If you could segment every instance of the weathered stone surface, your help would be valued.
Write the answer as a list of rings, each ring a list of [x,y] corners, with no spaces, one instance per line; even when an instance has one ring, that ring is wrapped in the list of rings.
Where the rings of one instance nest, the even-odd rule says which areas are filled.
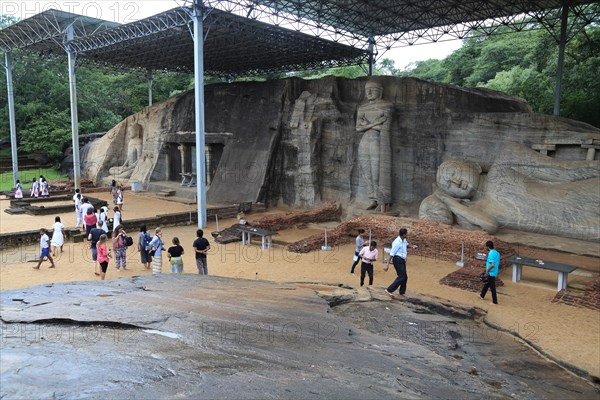
[[[343,78],[328,77],[318,80],[287,79],[274,81],[208,85],[205,89],[206,138],[209,169],[207,200],[212,204],[250,202],[282,203],[291,206],[310,207],[322,202],[336,201],[346,209],[371,208],[380,203],[391,204],[392,211],[415,216],[421,203],[426,217],[445,223],[458,223],[465,227],[485,229],[490,233],[501,227],[596,240],[600,239],[600,215],[588,204],[598,204],[600,197],[600,153],[595,150],[600,144],[600,129],[575,121],[533,113],[524,100],[483,89],[465,89],[408,78],[384,77],[372,78],[380,95],[369,99],[364,79],[349,80]],[[183,162],[184,155],[196,142],[189,142],[194,136],[193,92],[188,92],[147,108],[123,121],[85,149],[83,174],[98,182],[115,176],[124,181],[178,180],[177,168],[192,168],[191,155]],[[430,198],[441,162],[452,158],[466,160],[478,164],[484,181],[474,196],[488,199],[483,213],[492,217],[490,221],[439,207],[441,199]],[[597,172],[574,181],[564,167],[533,182],[548,189],[529,190],[533,185],[521,185],[533,168],[539,168],[543,160],[564,164],[585,162],[591,156],[587,163]],[[511,150],[520,145],[536,155],[520,158]],[[492,178],[501,180],[499,184],[488,184]]]
[[[205,90],[206,108],[206,132],[228,134],[220,160],[208,192],[208,200],[213,203],[251,201],[281,202],[295,206],[309,206],[322,201],[337,201],[347,205],[357,197],[361,179],[358,164],[358,150],[362,134],[356,130],[357,112],[365,102],[365,79],[350,80],[342,78],[327,77],[317,80],[288,79],[275,81],[208,85]],[[377,77],[384,89],[383,100],[391,105],[390,135],[392,172],[391,193],[393,208],[414,212],[423,198],[431,194],[437,168],[443,160],[452,157],[465,158],[477,162],[487,171],[500,151],[508,142],[555,146],[555,157],[563,159],[585,159],[588,150],[581,145],[592,145],[600,139],[600,130],[584,123],[533,113],[523,100],[484,89],[466,89],[427,82],[411,78]],[[127,131],[138,125],[143,133],[142,155],[129,179],[145,182],[169,178],[168,170],[179,164],[170,158],[178,156],[168,149],[180,141],[172,138],[188,136],[194,129],[193,90],[156,104],[126,119],[86,149],[84,173],[97,182],[108,176],[108,168],[125,164],[129,145]]]
[[[1,293],[2,346],[0,357],[0,398],[19,398],[324,398],[481,398],[482,394],[498,398],[597,397],[598,393],[591,385],[547,361],[512,338],[465,318],[477,311],[420,297],[404,303],[374,296],[378,301],[351,301],[351,289],[332,288],[332,296],[344,295],[345,303],[331,309],[314,291],[326,292],[324,285],[274,283],[210,277],[164,275],[123,280],[50,285]]]

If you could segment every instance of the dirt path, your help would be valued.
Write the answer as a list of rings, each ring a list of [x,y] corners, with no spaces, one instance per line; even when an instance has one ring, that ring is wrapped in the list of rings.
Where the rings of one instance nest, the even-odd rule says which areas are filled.
[[[553,356],[586,371],[595,376],[600,376],[600,314],[596,311],[576,308],[550,302],[556,293],[556,274],[548,271],[529,269],[525,270],[523,280],[517,283],[511,282],[510,271],[506,270],[500,275],[506,285],[499,289],[499,305],[495,306],[479,299],[477,294],[438,284],[440,279],[458,268],[451,262],[415,256],[408,258],[409,292],[419,292],[467,304],[474,304],[488,311],[487,320],[501,327],[515,331]],[[207,234],[212,246],[208,259],[209,274],[238,278],[280,281],[321,282],[359,286],[359,277],[349,274],[354,249],[351,244],[336,247],[330,252],[319,251],[306,254],[289,253],[284,245],[275,245],[271,251],[261,252],[259,245],[241,247],[241,243],[218,244]],[[87,247],[83,244],[65,243],[64,251],[56,260],[57,268],[48,270],[49,262],[42,263],[41,270],[33,270],[31,261],[38,258],[39,248],[34,245],[0,251],[0,290],[7,290],[51,283],[96,279]],[[129,218],[140,218],[144,216],[189,210],[190,206],[131,194],[126,201],[124,214]],[[168,246],[174,236],[178,236],[186,252],[184,256],[184,273],[197,273],[191,246],[195,237],[196,226],[164,227],[164,240]],[[0,222],[0,232],[53,225],[54,217],[10,216],[3,212]],[[128,252],[128,270],[118,273],[112,260],[107,273],[107,280],[147,274],[139,260],[139,255],[133,246]],[[392,269],[383,273],[383,264],[380,260],[376,264],[374,282],[375,290],[382,290],[396,277]],[[318,225],[307,229],[283,231],[276,237],[277,241],[291,242],[318,232]],[[74,225],[73,213],[62,216],[67,226]],[[583,282],[590,277],[574,275],[570,279],[570,283]],[[220,229],[232,225],[235,220],[221,220]],[[163,273],[171,273],[166,256],[163,262]],[[214,222],[204,229],[207,233],[216,229]],[[7,207],[3,200],[0,206]],[[136,232],[129,232],[135,237]]]

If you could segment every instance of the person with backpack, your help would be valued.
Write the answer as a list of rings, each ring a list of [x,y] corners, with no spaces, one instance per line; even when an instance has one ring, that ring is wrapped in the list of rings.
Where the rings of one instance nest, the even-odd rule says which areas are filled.
[[[150,235],[147,231],[146,224],[141,224],[138,235],[138,251],[140,252],[141,260],[142,264],[144,264],[145,270],[150,270],[151,267],[152,257],[150,254],[151,246],[150,248],[150,243],[152,239]]]
[[[113,244],[113,248],[115,251],[115,260],[117,273],[121,271],[121,265],[124,271],[126,268],[126,252],[127,248],[126,239],[126,233],[122,225],[118,225],[113,232],[112,240]]]

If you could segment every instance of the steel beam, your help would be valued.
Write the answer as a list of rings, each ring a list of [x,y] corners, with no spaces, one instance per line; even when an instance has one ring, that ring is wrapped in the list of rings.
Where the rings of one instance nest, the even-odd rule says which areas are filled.
[[[10,138],[11,144],[12,163],[13,181],[13,187],[16,187],[17,180],[19,179],[18,168],[17,140],[16,133],[15,115],[14,96],[14,89],[12,75],[12,59],[11,55],[8,51],[5,55],[5,64],[7,83],[7,93],[9,113]]]
[[[74,184],[74,189],[80,189],[80,163],[79,146],[78,123],[78,114],[75,65],[76,61],[76,54],[74,50],[70,48],[69,44],[74,38],[74,29],[72,24],[67,27],[67,42],[65,47],[68,57],[68,72],[69,76],[70,98],[71,123],[72,137],[73,176]]]
[[[369,42],[368,48],[369,60],[368,71],[369,77],[372,77],[374,72],[375,56],[374,51],[375,41],[372,35],[368,40]]]
[[[153,85],[153,73],[152,69],[148,69],[147,72],[147,76],[146,74],[148,85],[148,100],[149,106],[152,106],[153,102],[153,91],[152,93]]]
[[[195,93],[195,118],[196,140],[196,158],[198,225],[199,229],[207,226],[206,203],[206,176],[205,153],[205,126],[204,103],[204,57],[203,46],[204,42],[203,29],[203,0],[194,0],[192,16],[193,24],[194,54],[194,71]]]
[[[561,88],[563,71],[564,63],[564,56],[567,39],[567,28],[569,9],[568,2],[565,1],[562,8],[561,25],[559,44],[559,51],[557,64],[556,81],[554,95],[554,106],[553,115],[558,116],[560,115],[560,106]]]

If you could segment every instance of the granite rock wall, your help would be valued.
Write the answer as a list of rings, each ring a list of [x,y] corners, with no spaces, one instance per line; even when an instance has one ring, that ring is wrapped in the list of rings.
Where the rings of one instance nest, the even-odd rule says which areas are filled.
[[[205,90],[206,132],[232,134],[225,145],[207,194],[209,203],[266,202],[270,204],[304,207],[327,201],[336,201],[352,207],[361,177],[357,165],[359,135],[356,131],[357,108],[365,102],[365,79],[326,77],[318,80],[304,80],[297,78],[264,82],[247,82],[208,85]],[[431,194],[437,168],[443,160],[453,157],[465,158],[479,163],[484,169],[492,163],[496,154],[509,142],[520,143],[534,148],[549,149],[550,155],[567,159],[585,159],[588,153],[581,145],[598,146],[600,130],[584,123],[533,113],[524,100],[484,89],[467,89],[427,82],[413,78],[375,77],[383,86],[383,100],[393,104],[393,119],[391,127],[392,181],[392,209],[414,216],[421,201]],[[167,138],[194,130],[194,92],[190,91],[157,104],[127,118],[92,145],[84,163],[84,174],[97,182],[108,179],[108,168],[122,164],[127,157],[127,127],[138,123],[144,131],[142,158],[137,164],[130,179],[144,182],[168,179],[169,156]]]

